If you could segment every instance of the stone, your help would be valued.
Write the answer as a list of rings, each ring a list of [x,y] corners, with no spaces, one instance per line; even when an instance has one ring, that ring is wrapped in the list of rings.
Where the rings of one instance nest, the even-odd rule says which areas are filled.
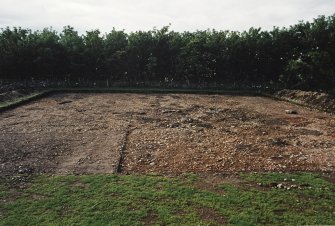
[[[297,110],[293,110],[292,109],[288,110],[285,110],[285,113],[288,114],[297,114],[298,113]]]

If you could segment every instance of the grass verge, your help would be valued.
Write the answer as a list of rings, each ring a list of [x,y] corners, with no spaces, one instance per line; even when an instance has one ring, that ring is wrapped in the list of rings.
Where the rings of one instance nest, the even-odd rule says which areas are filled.
[[[40,92],[36,92],[28,95],[13,99],[13,100],[2,102],[0,102],[0,112],[8,109],[13,108],[15,107],[26,103],[39,98],[47,94],[47,91],[42,91]]]
[[[37,176],[23,189],[9,189],[8,185],[0,185],[0,197],[1,201],[0,214],[0,225],[151,225],[220,225],[224,224],[241,225],[294,225],[319,224],[328,225],[335,224],[335,185],[329,182],[315,174],[303,173],[288,174],[269,173],[265,174],[241,174],[238,182],[222,181],[212,189],[208,190],[198,185],[204,180],[196,175],[189,175],[172,178],[160,176],[128,175],[93,175],[71,176]]]

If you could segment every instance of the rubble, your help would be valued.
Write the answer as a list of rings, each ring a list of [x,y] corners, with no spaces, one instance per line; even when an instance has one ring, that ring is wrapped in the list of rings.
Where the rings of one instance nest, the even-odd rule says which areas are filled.
[[[210,95],[172,94],[57,94],[0,114],[0,175],[9,175],[46,172],[54,174],[115,173],[158,173],[163,174],[192,172],[213,173],[229,173],[259,171],[335,171],[335,117],[325,113],[314,111],[288,103],[262,97]],[[288,115],[281,109],[297,109],[299,115]],[[294,181],[284,181],[280,187],[286,187],[285,182],[294,185]],[[121,170],[116,170],[122,158]],[[19,165],[26,168],[19,169]],[[286,188],[295,189],[295,186]]]

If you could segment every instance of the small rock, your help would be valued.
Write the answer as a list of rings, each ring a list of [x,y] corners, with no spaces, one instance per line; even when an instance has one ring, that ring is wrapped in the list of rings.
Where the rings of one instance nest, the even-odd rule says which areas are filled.
[[[31,174],[33,171],[33,169],[29,167],[24,167],[20,166],[18,172],[20,174]]]
[[[191,123],[195,121],[191,118],[182,118],[181,121],[183,123]]]
[[[285,110],[285,113],[288,114],[297,114],[298,113],[297,110]]]
[[[196,132],[203,132],[205,130],[202,128],[198,128],[197,127]]]
[[[174,123],[170,125],[170,128],[178,128],[180,125],[180,123]]]

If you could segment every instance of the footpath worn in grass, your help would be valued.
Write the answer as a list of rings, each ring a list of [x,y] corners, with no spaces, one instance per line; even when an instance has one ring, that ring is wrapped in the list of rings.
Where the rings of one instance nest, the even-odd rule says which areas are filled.
[[[33,179],[25,189],[13,188],[7,183],[0,184],[0,225],[151,225],[220,225],[224,224],[241,225],[303,225],[310,224],[335,225],[335,185],[314,174],[305,173],[287,174],[270,173],[268,174],[241,174],[238,181],[223,181],[210,190],[201,185],[202,179],[196,175],[190,175],[173,178],[159,176],[127,175],[94,175],[72,176],[39,176]]]

